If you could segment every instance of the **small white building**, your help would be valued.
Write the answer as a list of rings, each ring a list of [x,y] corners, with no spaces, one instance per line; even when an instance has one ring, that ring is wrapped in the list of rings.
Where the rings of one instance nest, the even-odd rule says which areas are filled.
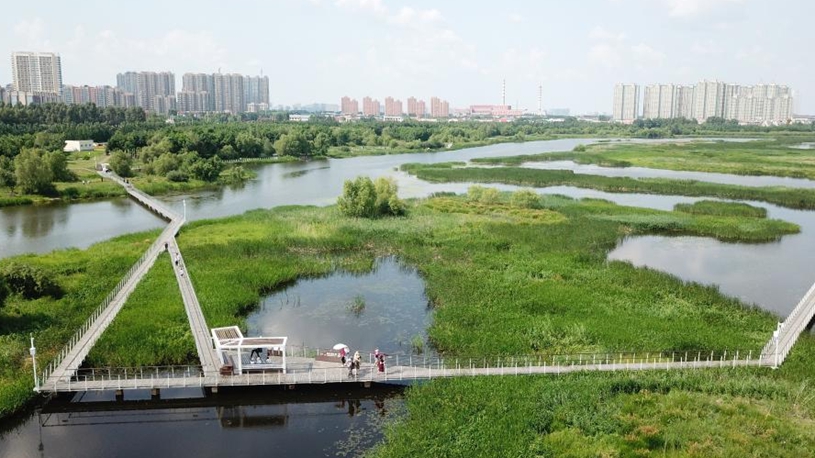
[[[93,140],[66,140],[63,150],[65,152],[93,151],[94,147],[94,143]]]

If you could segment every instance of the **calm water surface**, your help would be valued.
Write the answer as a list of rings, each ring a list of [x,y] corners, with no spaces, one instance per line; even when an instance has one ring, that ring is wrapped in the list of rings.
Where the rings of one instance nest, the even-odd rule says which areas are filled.
[[[248,332],[252,336],[270,336],[287,335],[291,344],[327,349],[338,343],[343,343],[365,356],[378,348],[388,354],[411,352],[410,340],[417,335],[424,341],[432,316],[424,290],[424,283],[415,269],[403,265],[393,257],[378,260],[372,272],[364,274],[338,272],[322,278],[299,280],[292,286],[263,298],[259,305],[259,309],[247,318]],[[364,302],[363,310],[355,311],[353,306],[357,300]]]
[[[381,440],[385,422],[403,414],[402,387],[382,387],[366,389],[332,385],[287,391],[276,389],[247,389],[231,392],[227,389],[216,395],[205,396],[200,392],[166,390],[161,394],[167,397],[180,396],[188,399],[165,399],[151,403],[137,401],[115,402],[111,393],[78,394],[72,399],[58,399],[26,416],[0,422],[0,458],[69,457],[119,457],[123,458],[209,456],[247,457],[294,456],[314,457],[357,456]]]

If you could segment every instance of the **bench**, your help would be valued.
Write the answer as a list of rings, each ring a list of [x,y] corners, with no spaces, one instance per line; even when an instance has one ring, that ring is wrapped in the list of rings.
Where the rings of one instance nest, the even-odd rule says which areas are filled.
[[[222,357],[223,365],[220,369],[220,375],[233,375],[234,371],[234,364],[233,360],[231,356],[225,352],[222,352]]]

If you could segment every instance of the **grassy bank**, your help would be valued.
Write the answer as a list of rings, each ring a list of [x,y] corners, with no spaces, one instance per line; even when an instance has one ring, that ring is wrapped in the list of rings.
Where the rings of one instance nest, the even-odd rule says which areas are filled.
[[[777,139],[764,139],[747,142],[725,142],[705,141],[641,144],[624,143],[612,144],[603,143],[586,146],[584,151],[559,152],[496,158],[478,158],[473,162],[489,164],[518,165],[525,162],[538,162],[568,160],[581,164],[592,164],[609,167],[627,167],[631,166],[682,171],[712,172],[742,175],[770,176],[815,179],[815,150],[793,148],[798,144],[815,140],[811,137],[790,136]]]
[[[752,187],[687,180],[652,178],[637,179],[624,177],[611,177],[577,174],[569,170],[540,170],[517,167],[487,168],[454,168],[432,164],[404,164],[402,169],[424,180],[434,182],[460,182],[501,183],[534,187],[571,186],[615,193],[633,193],[675,195],[761,201],[795,209],[815,209],[815,189],[807,189],[780,187]]]
[[[100,304],[110,291],[150,244],[157,233],[142,233],[117,238],[91,247],[86,250],[71,249],[58,251],[45,255],[24,255],[0,261],[0,267],[11,262],[21,263],[41,268],[49,274],[65,292],[64,296],[58,299],[47,297],[27,301],[18,295],[9,296],[0,311],[0,417],[18,409],[33,396],[31,362],[28,354],[29,334],[33,334],[37,348],[40,368],[55,355],[96,307]]]

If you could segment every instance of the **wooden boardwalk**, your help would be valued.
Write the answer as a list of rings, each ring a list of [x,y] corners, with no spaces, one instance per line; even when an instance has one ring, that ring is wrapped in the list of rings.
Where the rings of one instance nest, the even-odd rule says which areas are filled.
[[[385,372],[378,372],[373,364],[364,364],[356,375],[350,376],[346,368],[305,356],[292,354],[288,358],[287,370],[252,370],[251,364],[244,365],[248,373],[233,375],[219,375],[221,361],[215,351],[208,327],[175,236],[184,222],[184,218],[112,173],[99,174],[122,185],[134,199],[170,222],[158,238],[46,369],[36,390],[56,392],[202,387],[317,384],[336,383],[406,382],[446,377],[557,374],[586,371],[671,370],[754,366],[777,367],[782,363],[797,340],[815,314],[815,285],[809,290],[786,320],[778,328],[759,355],[722,352],[708,355],[648,353],[629,354],[578,355],[553,358],[549,364],[533,357],[506,358],[502,361],[479,364],[472,361],[447,361],[436,359],[390,358]],[[199,356],[200,366],[186,367],[112,369],[78,370],[90,350],[121,309],[127,299],[164,249],[166,242]]]
[[[455,377],[547,375],[556,375],[580,372],[642,371],[647,370],[679,370],[762,366],[762,358],[735,353],[732,357],[725,354],[713,358],[697,356],[691,359],[674,361],[660,357],[632,359],[627,355],[625,361],[612,359],[586,358],[579,363],[575,361],[552,364],[533,364],[531,360],[516,359],[514,364],[507,358],[507,364],[488,367],[475,367],[472,362],[433,360],[426,363],[387,365],[385,372],[378,372],[374,364],[363,364],[357,374],[349,376],[349,370],[338,363],[326,363],[309,358],[291,357],[286,373],[279,371],[263,371],[229,376],[206,374],[191,367],[136,370],[117,372],[101,369],[75,377],[59,380],[42,389],[55,392],[133,390],[154,390],[168,388],[203,388],[319,384],[372,383],[394,383]]]
[[[200,361],[203,373],[208,376],[217,373],[220,367],[220,359],[216,354],[213,346],[209,328],[204,317],[188,271],[184,262],[183,256],[174,238],[169,241],[169,248],[176,278],[178,283]]]

